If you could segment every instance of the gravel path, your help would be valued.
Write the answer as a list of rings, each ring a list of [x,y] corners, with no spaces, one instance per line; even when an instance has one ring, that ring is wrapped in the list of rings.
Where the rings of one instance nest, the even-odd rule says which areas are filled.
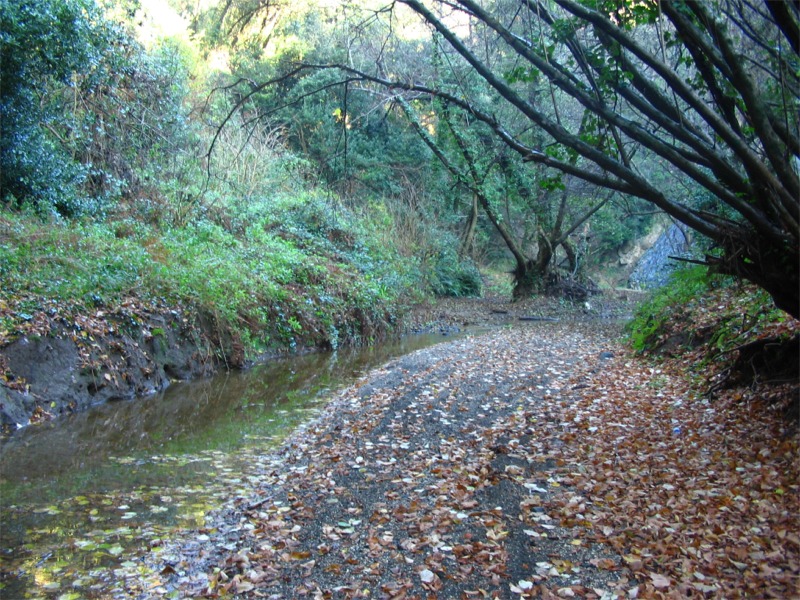
[[[618,346],[619,325],[576,315],[556,321],[525,321],[422,350],[391,362],[337,395],[320,416],[294,433],[278,451],[259,458],[260,481],[247,498],[232,498],[203,532],[153,548],[144,576],[128,578],[128,597],[351,598],[411,599],[636,598],[791,598],[800,590],[800,447],[797,430],[752,389],[730,389],[712,398],[691,387],[686,363],[680,360],[654,365]],[[442,321],[439,312],[419,317],[425,328]],[[469,323],[473,317],[449,311],[449,323]],[[463,304],[479,323],[482,304]]]
[[[565,528],[559,515],[548,509],[555,495],[562,495],[560,441],[550,433],[559,416],[552,400],[570,398],[588,375],[615,353],[612,340],[618,329],[601,323],[533,323],[440,345],[408,355],[371,374],[336,398],[322,416],[295,433],[277,455],[264,457],[262,484],[250,499],[237,499],[198,542],[164,550],[159,558],[170,581],[162,589],[179,588],[187,595],[237,593],[249,597],[292,598],[441,598],[526,596],[547,588],[562,596],[591,594],[613,596],[620,560],[610,548],[587,537],[578,524]]]

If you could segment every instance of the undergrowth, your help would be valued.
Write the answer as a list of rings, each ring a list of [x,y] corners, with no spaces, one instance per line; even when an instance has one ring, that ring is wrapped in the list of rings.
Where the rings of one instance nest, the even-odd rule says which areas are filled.
[[[331,198],[312,191],[289,194],[249,204],[246,219],[228,220],[220,209],[182,224],[150,223],[121,213],[107,220],[43,220],[40,215],[7,210],[0,213],[0,345],[10,342],[38,312],[58,310],[59,315],[87,313],[117,305],[129,297],[158,301],[159,305],[185,307],[211,320],[225,334],[218,337],[237,341],[250,356],[266,350],[310,346],[337,347],[341,345],[366,343],[392,329],[404,307],[433,290],[443,294],[464,292],[446,279],[452,272],[445,270],[440,280],[436,279],[437,263],[402,254],[396,246],[370,232],[370,224],[355,218]]]
[[[650,300],[641,305],[635,317],[626,328],[634,351],[668,360],[684,369],[695,378],[703,393],[713,395],[723,390],[739,388],[738,396],[773,400],[772,405],[782,405],[789,416],[797,412],[797,399],[800,356],[800,322],[776,307],[767,293],[755,286],[728,278],[711,275],[701,266],[677,271],[670,284],[655,293]]]
[[[704,345],[712,356],[728,353],[749,340],[766,335],[790,336],[794,320],[786,313],[776,308],[767,293],[760,289],[729,277],[708,274],[705,267],[697,266],[679,270],[673,274],[670,284],[660,289],[646,302],[640,306],[634,318],[627,327],[632,346],[638,352],[667,352]]]
[[[669,285],[659,289],[638,310],[627,328],[632,347],[639,352],[651,351],[660,347],[669,337],[674,323],[684,317],[689,303],[714,287],[727,284],[730,282],[710,280],[706,273],[707,269],[698,266],[677,270],[672,276]]]

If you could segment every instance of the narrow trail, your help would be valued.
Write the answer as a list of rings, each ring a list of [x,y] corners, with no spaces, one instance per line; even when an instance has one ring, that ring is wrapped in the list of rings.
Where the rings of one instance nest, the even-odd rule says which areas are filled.
[[[128,579],[130,595],[148,597],[177,593],[189,597],[304,598],[753,597],[792,597],[798,582],[797,443],[776,433],[777,421],[742,417],[735,407],[694,406],[683,376],[660,371],[628,356],[616,343],[617,327],[596,322],[531,323],[429,348],[391,362],[338,395],[320,417],[291,436],[279,452],[262,457],[261,482],[250,497],[233,499],[197,537],[153,549],[150,575]],[[735,422],[738,441],[727,438]]]

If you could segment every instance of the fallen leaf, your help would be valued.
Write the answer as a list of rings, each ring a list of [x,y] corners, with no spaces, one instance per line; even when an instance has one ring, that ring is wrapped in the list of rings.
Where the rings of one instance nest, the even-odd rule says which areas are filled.
[[[434,581],[435,575],[433,572],[427,569],[423,569],[419,574],[420,578],[423,583],[431,583]]]
[[[671,583],[670,579],[660,574],[654,573],[650,573],[650,577],[653,585],[657,588],[665,588],[670,587]]]

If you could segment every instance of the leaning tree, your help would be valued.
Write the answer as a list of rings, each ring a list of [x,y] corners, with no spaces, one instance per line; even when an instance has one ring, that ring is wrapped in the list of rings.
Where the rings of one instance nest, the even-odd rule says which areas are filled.
[[[468,247],[475,228],[479,205],[515,260],[513,296],[515,300],[527,298],[534,293],[547,290],[549,285],[572,298],[585,298],[590,290],[574,282],[557,281],[551,268],[557,249],[561,246],[567,257],[573,277],[578,272],[578,255],[570,237],[610,200],[610,196],[581,206],[576,202],[570,202],[571,197],[567,186],[560,180],[556,182],[539,174],[537,190],[533,190],[520,179],[510,160],[494,148],[484,144],[474,147],[450,110],[445,107],[439,118],[440,129],[447,130],[455,143],[458,158],[450,155],[422,124],[414,108],[402,96],[395,99],[418,134],[451,175],[456,184],[469,190],[473,200],[472,208],[462,239],[462,250]],[[523,211],[537,213],[536,226],[537,250],[534,258],[528,255],[524,242],[514,230],[513,223],[507,222],[493,200],[487,181],[492,170],[498,170],[518,188],[518,194],[526,197],[528,202]],[[536,210],[535,205],[553,205],[553,217],[547,219],[546,210]],[[557,195],[559,202],[551,202]]]
[[[800,316],[800,137],[798,133],[800,12],[796,3],[749,0],[639,0],[632,2],[613,0],[397,0],[418,15],[434,32],[434,41],[450,51],[449,64],[468,66],[493,90],[503,110],[487,108],[468,95],[440,85],[435,78],[420,80],[349,65],[337,65],[351,77],[399,91],[432,95],[472,113],[527,161],[540,163],[599,186],[646,200],[712,241],[704,262],[716,272],[748,280],[768,291],[777,306],[796,317]],[[543,81],[550,87],[550,105],[533,100],[528,87]],[[570,106],[592,116],[591,127],[559,117]],[[547,143],[532,143],[531,124],[548,135]],[[660,168],[659,178],[648,176]]]

